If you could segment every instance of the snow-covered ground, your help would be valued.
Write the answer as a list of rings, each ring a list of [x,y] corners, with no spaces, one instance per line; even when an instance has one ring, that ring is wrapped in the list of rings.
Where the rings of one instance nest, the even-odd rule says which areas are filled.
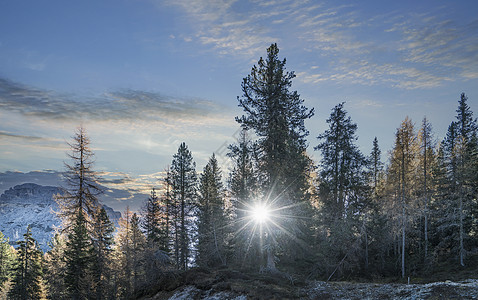
[[[469,279],[461,282],[454,282],[448,281],[423,284],[385,284],[363,283],[337,282],[314,282],[308,289],[308,299],[405,299],[478,299],[478,279]]]

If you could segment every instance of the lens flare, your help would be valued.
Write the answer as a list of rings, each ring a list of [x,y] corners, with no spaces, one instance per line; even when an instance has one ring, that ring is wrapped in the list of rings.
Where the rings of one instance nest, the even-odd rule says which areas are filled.
[[[251,215],[253,220],[258,223],[264,223],[270,219],[271,213],[270,209],[265,206],[265,205],[260,204],[255,206],[254,206],[251,211]]]

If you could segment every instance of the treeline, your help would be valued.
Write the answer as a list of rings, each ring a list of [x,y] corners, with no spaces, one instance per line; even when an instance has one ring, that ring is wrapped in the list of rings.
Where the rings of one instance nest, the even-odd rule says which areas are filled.
[[[70,161],[67,165],[65,194],[56,196],[63,222],[47,253],[42,254],[28,229],[16,250],[9,247],[7,240],[0,235],[0,280],[3,292],[13,299],[132,299],[155,285],[165,276],[174,276],[175,272],[198,266],[209,268],[227,267],[250,272],[264,272],[291,278],[297,274],[310,279],[340,280],[352,277],[370,278],[429,275],[439,271],[459,270],[470,265],[477,269],[478,247],[478,148],[477,125],[464,93],[460,97],[455,119],[450,125],[443,141],[438,142],[426,117],[417,127],[407,116],[396,130],[394,147],[388,153],[388,164],[383,163],[377,137],[372,142],[371,154],[363,154],[357,145],[357,127],[341,103],[334,107],[327,121],[328,130],[318,135],[314,150],[320,153],[321,160],[316,164],[307,153],[307,130],[303,122],[314,115],[314,110],[306,108],[298,93],[290,90],[294,73],[285,70],[286,59],[279,60],[277,44],[267,48],[267,58],[261,58],[241,84],[243,95],[237,99],[245,114],[235,119],[243,127],[237,141],[227,149],[233,166],[224,177],[214,153],[198,177],[192,154],[184,142],[180,145],[157,189],[153,189],[140,212],[124,211],[117,233],[106,213],[98,203],[97,196],[101,193],[92,164],[93,153],[85,129],[79,128],[71,144]],[[256,219],[258,207],[265,215]]]

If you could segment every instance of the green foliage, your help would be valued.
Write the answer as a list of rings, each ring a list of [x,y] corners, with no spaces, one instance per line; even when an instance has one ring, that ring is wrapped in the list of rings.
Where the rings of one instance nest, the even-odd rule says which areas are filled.
[[[369,188],[367,180],[367,161],[355,144],[357,126],[347,114],[343,107],[344,102],[334,107],[330,116],[327,120],[329,127],[326,131],[318,136],[320,143],[315,149],[321,152],[319,191],[321,231],[329,232],[325,238],[325,243],[330,250],[323,248],[328,254],[328,264],[338,266],[339,275],[347,270],[359,270],[361,259],[363,255],[359,250],[361,245],[357,237],[361,237],[364,233],[365,212],[369,205]]]
[[[10,291],[9,296],[10,299],[45,299],[46,295],[45,286],[43,280],[43,268],[42,264],[43,256],[41,250],[39,250],[36,240],[32,236],[31,229],[28,225],[27,231],[24,235],[24,240],[18,242],[19,247],[18,248],[17,259],[15,264],[13,281],[13,285]]]
[[[115,229],[113,223],[110,221],[105,209],[101,208],[95,215],[94,220],[94,227],[92,239],[93,250],[91,254],[93,258],[92,265],[92,276],[95,283],[96,295],[96,299],[108,298],[112,293],[112,289],[110,285],[112,274],[111,256],[113,251],[112,247],[114,243],[114,233]]]
[[[14,252],[11,246],[10,246],[8,238],[5,237],[1,231],[0,232],[0,289],[4,282],[6,281],[10,278],[12,270],[12,266],[14,261]]]
[[[118,276],[117,283],[117,288],[116,295],[121,298],[129,298],[137,292],[145,281],[145,267],[145,263],[153,263],[151,262],[145,262],[146,239],[140,228],[140,220],[136,213],[131,213],[128,207],[120,220],[120,227],[116,236],[116,246],[115,250],[116,254],[116,265],[118,266],[116,270]]]
[[[45,267],[45,279],[48,286],[48,297],[51,299],[68,299],[68,298],[65,286],[65,281],[66,263],[64,258],[65,254],[66,244],[64,236],[56,233],[53,237],[49,244],[51,249],[44,255]]]
[[[259,191],[258,184],[260,180],[258,169],[258,165],[259,161],[258,156],[259,149],[257,143],[252,141],[247,130],[242,128],[237,143],[229,146],[230,151],[228,155],[233,161],[233,168],[230,173],[228,182],[231,199],[232,208],[229,217],[232,231],[228,239],[228,245],[232,248],[230,262],[235,265],[243,268],[246,267],[257,268],[261,263],[259,239],[251,233],[250,219],[248,215],[250,209],[259,197]]]
[[[226,255],[225,251],[226,241],[226,234],[228,227],[226,218],[223,187],[221,180],[222,174],[214,154],[205,167],[200,179],[199,193],[198,220],[198,253],[197,262],[199,266],[217,266],[226,264]]]
[[[65,275],[65,284],[68,295],[71,299],[86,299],[90,293],[93,287],[93,283],[91,275],[91,267],[94,260],[92,255],[93,247],[86,225],[85,217],[83,211],[79,211],[71,229],[67,236],[66,248],[64,253],[66,262]]]
[[[281,263],[294,263],[289,260],[290,254],[300,255],[304,253],[303,249],[304,241],[310,236],[309,232],[310,224],[305,220],[310,220],[310,213],[308,209],[309,193],[309,177],[312,166],[308,157],[305,152],[307,147],[306,138],[308,134],[304,122],[315,114],[313,109],[309,110],[303,105],[304,101],[296,91],[290,91],[295,73],[285,71],[286,60],[279,60],[278,56],[279,50],[276,44],[272,44],[267,50],[267,59],[260,58],[257,64],[253,66],[250,74],[242,80],[242,97],[238,97],[239,105],[244,111],[244,115],[236,117],[236,121],[245,129],[252,129],[257,137],[258,156],[257,167],[258,175],[256,179],[261,196],[265,202],[274,203],[274,207],[281,208],[281,217],[279,221],[284,230],[273,230],[275,238],[267,238],[264,245],[271,249],[275,249],[271,253],[279,254],[279,243],[281,250]],[[269,257],[268,262],[275,261]]]
[[[155,248],[159,247],[159,241],[160,243],[163,228],[162,227],[162,211],[159,199],[154,188],[153,187],[150,197],[146,201],[143,211],[144,216],[142,224],[146,237],[147,242],[150,247]]]
[[[171,168],[172,202],[172,228],[174,236],[174,251],[173,255],[175,259],[177,268],[185,270],[188,266],[188,262],[191,256],[190,242],[193,237],[193,217],[195,213],[195,209],[197,202],[197,178],[195,168],[196,165],[194,161],[191,153],[185,143],[181,143],[176,154],[173,157]]]

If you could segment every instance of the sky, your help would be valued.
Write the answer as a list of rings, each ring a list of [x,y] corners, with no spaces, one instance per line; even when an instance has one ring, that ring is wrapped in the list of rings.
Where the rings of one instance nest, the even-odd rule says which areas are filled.
[[[241,95],[241,83],[271,43],[277,43],[280,50],[279,57],[287,59],[286,68],[297,75],[291,89],[297,90],[307,107],[315,109],[315,116],[307,121],[309,152],[318,163],[320,155],[312,149],[318,144],[316,137],[327,129],[326,120],[335,104],[346,102],[345,108],[357,126],[358,145],[365,155],[370,153],[373,138],[377,136],[385,161],[393,145],[394,133],[406,116],[410,116],[418,128],[424,116],[432,123],[437,141],[442,139],[450,122],[454,119],[460,94],[465,91],[472,110],[478,113],[478,1],[365,1],[288,1],[180,0],[26,1],[0,1],[0,188],[6,187],[7,177],[25,181],[37,177],[55,182],[67,161],[68,143],[78,126],[86,127],[96,159],[95,168],[102,176],[102,184],[114,191],[121,190],[122,196],[107,204],[120,210],[129,204],[134,210],[152,186],[159,186],[159,179],[181,143],[186,141],[200,172],[213,152],[226,169],[225,145],[235,141],[239,127],[234,118],[242,114],[236,98]]]

